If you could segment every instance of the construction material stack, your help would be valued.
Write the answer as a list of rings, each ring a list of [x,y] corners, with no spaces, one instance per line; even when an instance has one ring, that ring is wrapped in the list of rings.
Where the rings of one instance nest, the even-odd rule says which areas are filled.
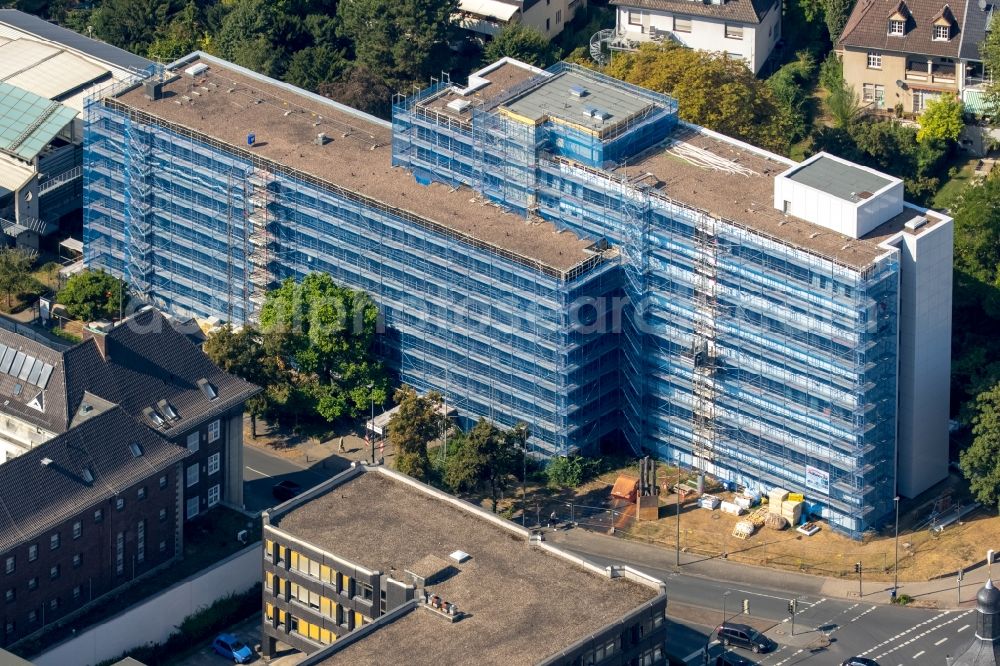
[[[783,504],[788,498],[789,492],[780,488],[773,488],[768,495],[769,503],[769,512],[774,513],[781,514]]]

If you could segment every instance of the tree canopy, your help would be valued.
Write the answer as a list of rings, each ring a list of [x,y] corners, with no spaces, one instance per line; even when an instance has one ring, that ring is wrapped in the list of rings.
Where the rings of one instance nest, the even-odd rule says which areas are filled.
[[[428,443],[436,438],[443,432],[446,422],[439,409],[443,402],[442,396],[434,391],[420,396],[413,387],[403,386],[396,391],[394,398],[400,408],[387,424],[387,438],[396,456],[396,468],[401,472],[425,481],[431,468],[427,448]]]
[[[645,44],[636,52],[617,55],[606,68],[606,73],[631,83],[669,94],[678,100],[680,117],[685,120],[780,153],[787,153],[793,126],[788,110],[779,102],[766,82],[756,78],[743,61],[731,58],[725,54],[688,49],[672,43],[668,44]]]
[[[485,488],[489,490],[493,512],[497,512],[497,505],[501,492],[508,487],[516,472],[522,467],[523,441],[520,429],[508,431],[502,430],[485,419],[480,419],[470,431],[455,441],[454,453],[449,456],[445,473],[445,483],[454,491],[473,491]]]
[[[0,249],[0,290],[6,294],[8,309],[11,305],[12,296],[29,289],[35,282],[31,275],[31,271],[34,261],[34,255],[24,250],[4,247]]]
[[[276,355],[268,351],[264,337],[257,328],[251,325],[242,326],[238,331],[227,325],[209,334],[203,346],[203,351],[221,369],[262,387],[264,391],[247,401],[247,409],[251,417],[252,435],[256,438],[256,419],[260,417],[271,418],[275,416],[275,406],[272,396],[275,386],[292,381],[292,379]]]
[[[955,95],[949,94],[940,96],[927,102],[925,110],[919,117],[919,123],[920,127],[917,133],[917,140],[921,142],[938,140],[953,143],[958,141],[964,126],[964,103]]]
[[[973,443],[960,454],[960,464],[964,475],[968,481],[972,492],[978,501],[1000,512],[1000,383],[988,391],[978,395],[975,404],[975,413],[972,420]]]
[[[86,270],[70,277],[63,289],[57,294],[57,302],[65,306],[68,312],[73,318],[88,321],[118,318],[128,305],[130,299],[127,285],[117,277],[100,270]]]
[[[488,64],[494,62],[504,57],[511,57],[535,66],[545,68],[556,62],[557,50],[553,44],[534,28],[518,23],[508,23],[486,46],[483,53],[483,63]]]

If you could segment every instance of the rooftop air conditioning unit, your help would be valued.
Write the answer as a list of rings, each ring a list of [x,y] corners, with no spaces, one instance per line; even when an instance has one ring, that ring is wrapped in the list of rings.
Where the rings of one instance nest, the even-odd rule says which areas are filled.
[[[192,77],[195,77],[203,73],[208,70],[208,66],[204,63],[198,63],[185,69],[184,73]]]
[[[587,89],[582,86],[578,85],[572,85],[569,89],[570,94],[575,97],[581,98],[587,95],[588,93]]]

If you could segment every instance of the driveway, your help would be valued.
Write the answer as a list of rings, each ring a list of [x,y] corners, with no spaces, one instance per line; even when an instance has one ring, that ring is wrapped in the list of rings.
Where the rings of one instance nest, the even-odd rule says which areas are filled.
[[[253,513],[258,513],[280,503],[272,496],[272,489],[275,484],[284,480],[291,480],[297,483],[304,489],[310,488],[332,477],[346,467],[347,463],[342,467],[320,462],[308,468],[288,459],[273,455],[258,447],[244,445],[244,505],[246,510]]]
[[[231,633],[235,635],[255,652],[255,656],[249,663],[261,666],[265,664],[272,666],[293,666],[301,661],[306,655],[279,643],[277,655],[269,662],[264,662],[257,649],[261,642],[261,619],[258,613],[250,618],[230,627],[219,633]],[[211,639],[204,642],[205,646],[194,653],[170,662],[170,666],[224,666],[233,662],[217,654],[210,647]]]

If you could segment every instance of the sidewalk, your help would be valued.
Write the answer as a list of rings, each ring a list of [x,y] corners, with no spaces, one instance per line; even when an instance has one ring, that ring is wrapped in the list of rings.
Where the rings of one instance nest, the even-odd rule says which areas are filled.
[[[568,530],[548,533],[545,538],[553,544],[561,544],[580,552],[663,570],[672,570],[719,580],[786,589],[790,588],[806,594],[853,600],[858,600],[858,578],[836,579],[729,562],[720,558],[708,558],[681,552],[680,569],[676,569],[676,555],[675,550],[575,528]],[[966,573],[961,584],[961,602],[958,595],[958,581],[953,577],[925,582],[900,582],[898,595],[906,594],[914,599],[914,604],[943,609],[967,608],[974,607],[976,594],[985,583],[989,570],[985,563]],[[864,602],[882,604],[890,603],[891,582],[861,582]],[[1000,577],[1000,564],[995,564],[995,574]]]

